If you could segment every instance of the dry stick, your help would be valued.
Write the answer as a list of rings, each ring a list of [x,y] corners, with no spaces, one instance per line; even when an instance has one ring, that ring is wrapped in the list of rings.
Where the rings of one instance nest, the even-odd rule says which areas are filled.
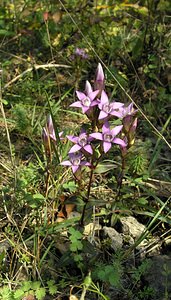
[[[34,70],[37,70],[41,68],[43,69],[56,68],[71,68],[70,66],[61,64],[50,64],[52,63],[48,64],[38,65],[36,64],[34,65],[23,72],[19,75],[15,77],[10,81],[8,83],[4,85],[3,89],[9,88],[7,87],[10,86],[10,85],[18,80],[26,74]]]
[[[101,63],[107,70],[119,86],[128,98],[135,106],[139,111],[144,118],[150,125],[153,129],[156,134],[165,142],[170,149],[171,149],[171,145],[161,133],[152,123],[145,114],[142,110],[136,103],[132,98],[126,91],[122,85],[115,76],[109,69],[106,64],[105,64],[97,53],[96,51],[91,45],[88,40],[84,35],[82,31],[80,29],[76,22],[71,15],[64,5],[61,0],[59,0],[59,1],[63,8],[70,18],[85,41],[90,48],[94,53],[97,58],[98,58]]]
[[[15,164],[14,157],[12,149],[12,146],[9,132],[7,122],[5,113],[3,104],[2,100],[1,87],[0,85],[0,108],[4,122],[5,126],[6,134],[8,142],[10,152],[10,156],[12,167],[13,168],[15,168]]]

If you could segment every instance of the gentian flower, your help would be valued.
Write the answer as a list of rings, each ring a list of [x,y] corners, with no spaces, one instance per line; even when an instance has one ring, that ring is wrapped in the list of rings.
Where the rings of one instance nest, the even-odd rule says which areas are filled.
[[[92,165],[88,162],[84,160],[82,160],[82,155],[81,153],[75,154],[76,153],[72,153],[70,154],[69,155],[69,160],[61,162],[61,165],[67,166],[71,166],[73,173],[74,173],[83,166],[90,166]]]
[[[77,47],[75,50],[75,54],[76,56],[80,56],[81,58],[86,59],[88,58],[88,55],[85,50],[86,49],[80,48]]]
[[[42,134],[42,136],[44,143],[47,143],[49,138],[56,142],[56,137],[53,123],[51,115],[49,115],[49,118],[48,116],[46,127],[43,127]],[[61,137],[63,133],[64,132],[60,132],[59,134],[59,138],[62,139]]]
[[[134,143],[135,138],[135,134],[137,126],[137,119],[136,117],[130,126],[129,130],[128,135],[129,146],[132,146]]]
[[[116,135],[122,130],[123,126],[123,125],[116,126],[115,128],[111,129],[110,128],[109,122],[106,121],[103,126],[102,129],[102,133],[98,133],[100,132],[90,134],[90,136],[96,139],[103,141],[103,148],[105,153],[107,153],[110,149],[112,147],[112,143],[120,145],[123,147],[127,146],[126,145],[125,141],[119,138],[116,138]]]
[[[117,111],[125,104],[118,102],[112,102],[110,103],[107,95],[104,90],[103,90],[101,94],[101,99],[99,105],[98,103],[99,110],[100,108],[99,120],[107,118],[112,115],[114,116],[118,116],[118,112]]]
[[[105,78],[102,66],[99,62],[96,72],[96,75],[94,85],[95,90],[99,90],[101,92],[104,88],[104,84]]]
[[[134,116],[135,114],[138,110],[134,109],[133,104],[132,102],[131,104],[130,104],[126,107],[122,107],[118,109],[117,116],[122,119],[126,119],[124,118],[128,117],[128,121],[129,123],[130,116]]]
[[[90,154],[94,153],[93,152],[92,148],[90,144],[90,143],[93,139],[93,138],[88,136],[86,133],[86,131],[82,129],[82,130],[79,136],[78,137],[74,136],[67,136],[68,139],[74,143],[76,144],[70,149],[69,154],[72,153],[79,151],[84,150]]]
[[[70,105],[72,107],[78,107],[82,108],[82,112],[85,113],[86,113],[94,106],[98,104],[98,101],[93,99],[97,96],[99,92],[98,90],[94,91],[91,91],[90,86],[86,88],[85,93],[78,91],[76,91],[77,96],[79,100],[75,102]]]

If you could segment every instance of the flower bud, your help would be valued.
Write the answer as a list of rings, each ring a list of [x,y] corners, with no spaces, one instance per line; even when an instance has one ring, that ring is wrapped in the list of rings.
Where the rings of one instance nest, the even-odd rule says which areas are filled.
[[[101,64],[99,63],[96,71],[96,75],[94,85],[95,90],[99,90],[100,92],[101,94],[101,92],[104,88],[104,81],[105,79],[103,69]]]

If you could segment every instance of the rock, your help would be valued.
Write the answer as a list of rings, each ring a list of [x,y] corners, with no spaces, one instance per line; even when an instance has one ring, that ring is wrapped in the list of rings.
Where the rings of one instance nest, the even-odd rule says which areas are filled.
[[[116,251],[122,248],[123,244],[123,240],[122,235],[117,232],[114,228],[108,227],[104,226],[106,227],[103,227],[104,234],[110,238],[111,240],[111,246],[114,250],[115,251]]]
[[[150,260],[152,263],[151,267],[146,275],[145,279],[148,283],[150,287],[152,287],[155,293],[153,300],[166,300],[171,299],[171,254],[169,255],[160,255],[152,257]]]
[[[135,240],[139,238],[141,234],[145,231],[146,227],[142,224],[137,221],[134,217],[130,216],[126,217],[122,217],[120,220],[122,224],[123,228],[122,226],[123,233],[128,234],[130,234]]]
[[[91,234],[92,236],[94,232],[98,230],[101,230],[102,226],[100,224],[96,223],[92,223],[94,222],[90,223],[86,225],[85,224],[84,231],[84,235],[86,235],[87,236]]]

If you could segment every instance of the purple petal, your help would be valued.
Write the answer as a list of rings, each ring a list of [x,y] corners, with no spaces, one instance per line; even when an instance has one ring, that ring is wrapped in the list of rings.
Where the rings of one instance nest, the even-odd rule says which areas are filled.
[[[100,133],[93,133],[89,135],[89,136],[99,140],[103,140],[103,135]]]
[[[94,91],[89,94],[88,95],[88,96],[92,102],[97,95],[98,95],[99,91],[100,90],[95,90],[97,91]]]
[[[82,107],[82,103],[79,101],[77,101],[75,102],[68,106],[73,107]]]
[[[114,110],[124,106],[124,103],[118,102],[112,102],[111,105],[112,103],[112,107]]]
[[[84,115],[89,109],[90,111],[90,107],[84,106],[82,106],[82,111]]]
[[[94,100],[92,101],[90,106],[92,107],[99,104],[98,100]]]
[[[107,113],[101,110],[99,115],[98,119],[101,120],[107,117],[109,115]]]
[[[81,148],[82,147],[77,144],[76,144],[73,146],[72,147],[68,153],[74,153],[80,150]]]
[[[59,164],[66,166],[71,166],[72,165],[70,161],[64,161]]]
[[[102,128],[102,132],[105,133],[109,132],[110,130],[110,126],[108,121],[106,121],[103,126]]]
[[[83,148],[84,150],[91,154],[93,153],[92,147],[89,145],[85,145]]]
[[[111,113],[111,115],[115,116],[122,119],[123,117],[123,112],[120,110],[116,111],[118,110],[114,111],[116,110],[112,110]]]
[[[49,115],[47,121],[47,127],[50,134],[52,134],[54,130],[53,122],[52,119],[51,115]]]
[[[103,82],[104,80],[104,74],[102,66],[99,62],[98,65],[96,73],[96,81],[100,81]]]
[[[88,96],[84,95],[86,94],[79,91],[76,91],[77,96],[79,99],[81,101],[87,97]]]
[[[92,165],[88,162],[84,161],[82,161],[80,165],[83,166],[90,166]]]
[[[123,147],[126,147],[127,145],[127,143],[123,140],[119,138],[114,138],[114,140],[112,142],[119,145]]]
[[[78,141],[78,137],[72,136],[70,135],[65,136],[72,142],[75,143],[79,142]]]
[[[78,170],[80,166],[76,166],[72,165],[72,169],[73,173],[74,173]]]
[[[49,135],[52,140],[56,142],[56,136],[54,131],[53,133]]]
[[[111,130],[113,136],[115,136],[122,130],[123,126],[124,125],[121,125],[117,126]]]
[[[109,100],[107,95],[105,91],[103,90],[102,89],[101,98],[101,102],[102,104],[109,103]]]
[[[107,153],[110,149],[112,145],[112,143],[107,142],[103,142],[103,148],[105,153]]]
[[[85,94],[88,95],[92,92],[93,92],[92,86],[91,85],[89,81],[87,79],[85,86]]]

